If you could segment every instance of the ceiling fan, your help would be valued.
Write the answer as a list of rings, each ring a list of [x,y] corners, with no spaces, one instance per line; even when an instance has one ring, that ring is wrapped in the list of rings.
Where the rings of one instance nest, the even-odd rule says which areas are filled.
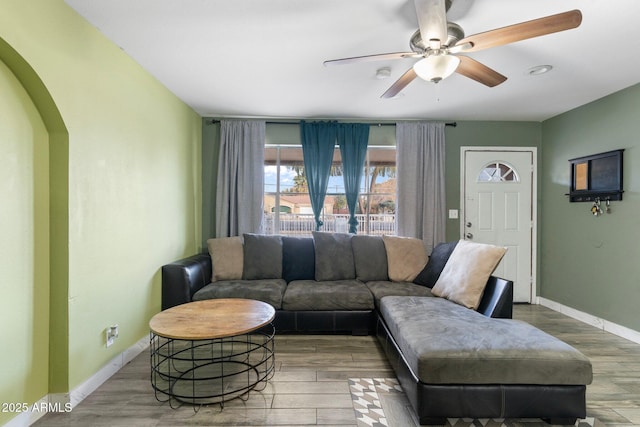
[[[437,83],[455,72],[490,87],[503,83],[507,77],[462,53],[473,52],[579,27],[583,17],[579,10],[573,10],[496,29],[466,37],[462,28],[457,24],[447,21],[446,13],[453,0],[414,0],[419,24],[419,28],[410,39],[411,52],[399,52],[352,57],[325,61],[323,65],[339,65],[359,62],[408,58],[421,58],[392,85],[381,97],[390,98],[395,96],[417,77]]]

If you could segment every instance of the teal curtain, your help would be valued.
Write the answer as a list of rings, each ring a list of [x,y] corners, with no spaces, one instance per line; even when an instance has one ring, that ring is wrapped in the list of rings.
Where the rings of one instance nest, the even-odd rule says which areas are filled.
[[[319,122],[307,123],[302,120],[300,125],[301,133],[301,139],[305,172],[310,198],[312,208],[316,223],[316,230],[319,231],[323,223],[320,219],[320,215],[322,210],[329,180],[337,134],[337,123],[333,122]]]
[[[338,142],[341,153],[343,168],[343,174],[347,205],[350,213],[349,224],[349,232],[354,234],[357,233],[358,222],[356,218],[356,209],[359,193],[360,184],[367,150],[370,126],[366,124],[340,124],[338,132]]]

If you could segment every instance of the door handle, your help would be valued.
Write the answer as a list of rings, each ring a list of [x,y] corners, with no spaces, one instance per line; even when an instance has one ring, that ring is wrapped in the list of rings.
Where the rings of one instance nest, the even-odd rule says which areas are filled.
[[[471,233],[467,233],[465,237],[468,239],[472,239],[473,238],[473,234]]]

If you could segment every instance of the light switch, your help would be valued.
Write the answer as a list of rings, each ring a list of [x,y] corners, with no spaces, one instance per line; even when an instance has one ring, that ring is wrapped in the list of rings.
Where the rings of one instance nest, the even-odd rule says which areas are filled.
[[[456,209],[449,209],[448,214],[448,218],[451,219],[458,219],[458,210]]]

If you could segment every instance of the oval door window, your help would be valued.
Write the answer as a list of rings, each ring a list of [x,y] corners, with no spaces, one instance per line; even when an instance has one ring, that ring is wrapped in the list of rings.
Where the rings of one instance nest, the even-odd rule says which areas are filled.
[[[516,182],[520,181],[518,174],[514,167],[505,162],[497,161],[493,161],[483,167],[483,168],[478,175],[477,182],[482,183]]]

